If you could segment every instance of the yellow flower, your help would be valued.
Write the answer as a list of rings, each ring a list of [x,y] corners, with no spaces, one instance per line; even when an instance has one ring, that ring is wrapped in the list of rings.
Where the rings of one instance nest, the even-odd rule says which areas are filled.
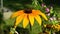
[[[48,25],[44,24],[43,26],[46,27]]]
[[[43,24],[44,28],[50,29],[54,29],[54,26],[51,24],[44,24],[44,26]]]
[[[46,30],[44,34],[51,34],[49,33],[51,32]]]
[[[11,18],[17,17],[16,18],[15,27],[14,25],[15,29],[19,23],[20,24],[23,19],[23,26],[24,28],[30,23],[32,27],[34,23],[34,20],[35,18],[40,26],[42,23],[42,21],[40,15],[46,20],[48,20],[45,14],[43,13],[39,10],[32,10],[29,9],[25,10],[20,10],[12,14]]]
[[[59,32],[60,28],[60,25],[58,24],[54,25],[53,24],[53,28],[58,30]]]

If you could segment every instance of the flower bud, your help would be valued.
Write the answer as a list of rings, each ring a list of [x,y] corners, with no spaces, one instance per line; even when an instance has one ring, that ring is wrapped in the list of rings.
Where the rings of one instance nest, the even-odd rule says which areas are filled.
[[[50,18],[51,22],[53,19],[54,18]]]
[[[44,5],[46,4],[42,3],[42,7],[46,6]]]
[[[48,13],[49,12],[49,8],[46,8],[46,12]]]
[[[48,13],[47,16],[50,16],[50,13]]]

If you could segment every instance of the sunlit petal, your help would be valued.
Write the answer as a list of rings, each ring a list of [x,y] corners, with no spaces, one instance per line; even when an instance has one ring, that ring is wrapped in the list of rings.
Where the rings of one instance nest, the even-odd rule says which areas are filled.
[[[40,15],[46,20],[48,20],[45,14],[43,13],[39,10],[32,10],[32,13],[36,15]]]
[[[45,14],[40,11],[39,10],[39,15],[41,15],[45,20],[49,20],[48,19]]]
[[[19,10],[21,11],[14,12],[11,17],[12,18],[13,18],[20,15],[24,13],[23,10]]]
[[[40,13],[40,14],[45,20],[49,20],[48,19],[44,13]]]
[[[27,17],[27,14],[26,14],[23,20],[23,28],[27,28],[26,27],[29,23],[29,21]]]
[[[32,14],[37,15],[37,13],[38,15],[37,10],[32,10]]]
[[[39,24],[40,26],[42,23],[42,21],[40,16],[38,15],[36,15],[35,18]]]
[[[22,15],[21,15],[16,18],[16,22],[14,27],[16,28],[17,25],[21,23],[22,19],[24,18],[24,14]]]
[[[31,26],[33,26],[34,22],[34,16],[31,14],[29,14],[29,18]]]
[[[41,13],[40,10],[32,10],[32,13],[36,15],[39,15]]]

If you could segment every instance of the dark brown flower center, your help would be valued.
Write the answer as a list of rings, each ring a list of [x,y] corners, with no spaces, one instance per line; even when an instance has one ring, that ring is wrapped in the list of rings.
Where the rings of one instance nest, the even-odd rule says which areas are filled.
[[[32,11],[31,9],[25,9],[24,12],[25,13],[29,14],[33,12]]]

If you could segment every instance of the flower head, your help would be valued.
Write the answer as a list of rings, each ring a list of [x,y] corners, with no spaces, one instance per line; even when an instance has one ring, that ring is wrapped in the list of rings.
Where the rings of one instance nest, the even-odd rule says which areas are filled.
[[[50,20],[52,21],[53,19],[51,16]]]
[[[50,13],[48,13],[47,16],[50,16]]]
[[[24,28],[30,23],[32,27],[34,23],[34,19],[36,19],[40,26],[42,23],[42,21],[40,16],[38,15],[40,15],[46,20],[48,20],[45,14],[40,11],[41,10],[35,10],[27,9],[25,10],[20,10],[12,14],[11,18],[17,17],[16,18],[15,27],[14,25],[15,29],[20,22],[21,24],[22,19],[23,21],[23,26]]]
[[[48,13],[49,12],[49,8],[46,8],[46,12]]]
[[[51,20],[56,20],[56,17],[51,17],[50,20],[53,21]]]
[[[42,7],[46,6],[44,5],[46,4],[42,3]]]
[[[45,4],[42,4],[42,8],[44,5]]]

